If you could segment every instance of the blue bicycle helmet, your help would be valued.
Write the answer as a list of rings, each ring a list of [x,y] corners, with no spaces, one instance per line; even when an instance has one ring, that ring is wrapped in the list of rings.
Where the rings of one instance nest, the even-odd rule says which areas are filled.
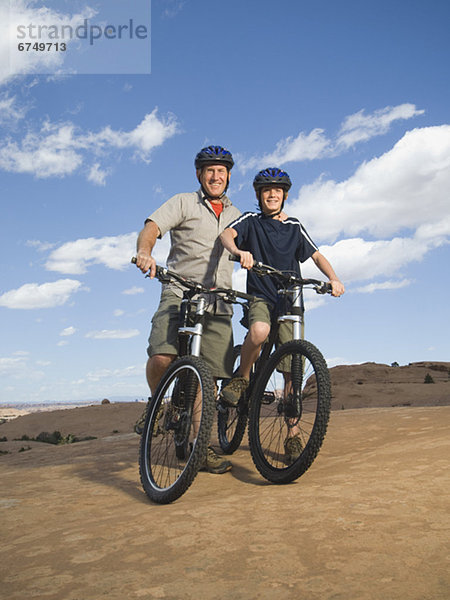
[[[202,148],[195,157],[195,168],[199,169],[208,164],[220,164],[225,166],[230,171],[234,164],[232,154],[224,148],[220,146],[207,146],[209,147]]]
[[[253,186],[258,196],[262,187],[270,185],[276,185],[282,188],[286,193],[292,187],[292,183],[288,174],[284,171],[278,168],[267,168],[260,171],[255,177],[253,182]]]

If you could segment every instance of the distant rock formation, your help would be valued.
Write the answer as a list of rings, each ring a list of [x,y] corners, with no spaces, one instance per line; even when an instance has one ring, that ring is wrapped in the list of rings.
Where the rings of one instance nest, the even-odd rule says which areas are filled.
[[[430,362],[424,361],[410,364],[406,366],[391,366],[370,362],[357,365],[343,365],[334,367],[330,369],[332,385],[332,410],[340,409],[395,406],[439,406],[450,405],[450,362]],[[434,385],[423,385],[426,377],[431,372]]]

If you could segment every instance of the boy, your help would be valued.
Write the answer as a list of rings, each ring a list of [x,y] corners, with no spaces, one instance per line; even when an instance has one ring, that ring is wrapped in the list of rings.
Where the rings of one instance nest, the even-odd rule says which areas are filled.
[[[300,276],[299,262],[304,262],[310,257],[330,282],[332,287],[332,295],[338,297],[344,293],[344,286],[335,273],[330,263],[319,251],[298,219],[287,216],[282,210],[292,183],[287,173],[277,168],[268,168],[259,172],[255,177],[253,183],[261,213],[247,212],[230,224],[220,236],[223,245],[232,254],[239,256],[241,266],[250,270],[256,260],[284,271],[291,271]],[[258,297],[249,307],[249,330],[241,349],[241,361],[238,373],[221,392],[222,401],[229,406],[237,406],[240,397],[247,388],[251,369],[259,355],[262,345],[270,332],[271,312],[277,300],[277,286],[273,279],[268,276],[261,278],[249,270],[247,277],[247,292]],[[285,451],[288,461],[292,462],[303,451],[297,430],[291,428],[285,441]],[[284,324],[280,328],[280,344],[292,339],[289,326]]]

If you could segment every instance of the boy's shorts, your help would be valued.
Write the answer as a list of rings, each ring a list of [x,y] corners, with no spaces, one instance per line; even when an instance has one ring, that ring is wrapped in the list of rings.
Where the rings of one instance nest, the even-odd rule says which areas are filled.
[[[258,298],[250,303],[249,307],[248,318],[249,326],[257,322],[262,322],[267,323],[270,327],[271,321],[271,307],[266,301]],[[280,345],[293,339],[293,324],[290,322],[280,323],[277,345]]]
[[[249,307],[248,318],[249,326],[257,322],[262,322],[267,323],[270,327],[271,321],[271,308],[269,304],[262,299],[258,299],[251,302]],[[293,338],[293,322],[283,322],[279,324],[279,331],[276,343],[277,348],[281,345],[292,340]],[[277,365],[277,371],[287,373],[291,371],[289,356],[285,356]]]
[[[209,367],[213,376],[217,378],[231,377],[233,365],[233,336],[231,320],[231,315],[217,315],[206,313],[203,330],[201,345],[201,356]],[[180,304],[182,299],[169,290],[164,290],[161,295],[160,304],[152,319],[152,325],[147,352],[149,357],[159,354],[178,354],[178,333]]]

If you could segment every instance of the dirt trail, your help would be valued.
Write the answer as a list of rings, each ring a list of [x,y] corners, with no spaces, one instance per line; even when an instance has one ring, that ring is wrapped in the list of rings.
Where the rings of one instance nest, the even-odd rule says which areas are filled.
[[[362,600],[448,600],[450,587],[449,508],[449,443],[450,407],[376,408],[333,412],[324,446],[310,470],[294,484],[280,487],[266,483],[255,470],[246,445],[232,456],[233,472],[220,476],[201,472],[186,495],[170,506],[151,505],[140,488],[137,469],[138,436],[129,432],[138,407],[114,406],[64,410],[69,432],[99,434],[98,439],[64,446],[53,446],[31,442],[5,442],[13,453],[0,457],[1,577],[0,597],[5,600],[36,598],[51,600],[197,599]],[[30,429],[53,431],[57,413],[42,413]],[[0,436],[7,435],[20,425],[21,419],[0,426]],[[18,452],[19,446],[31,445],[31,451]]]

